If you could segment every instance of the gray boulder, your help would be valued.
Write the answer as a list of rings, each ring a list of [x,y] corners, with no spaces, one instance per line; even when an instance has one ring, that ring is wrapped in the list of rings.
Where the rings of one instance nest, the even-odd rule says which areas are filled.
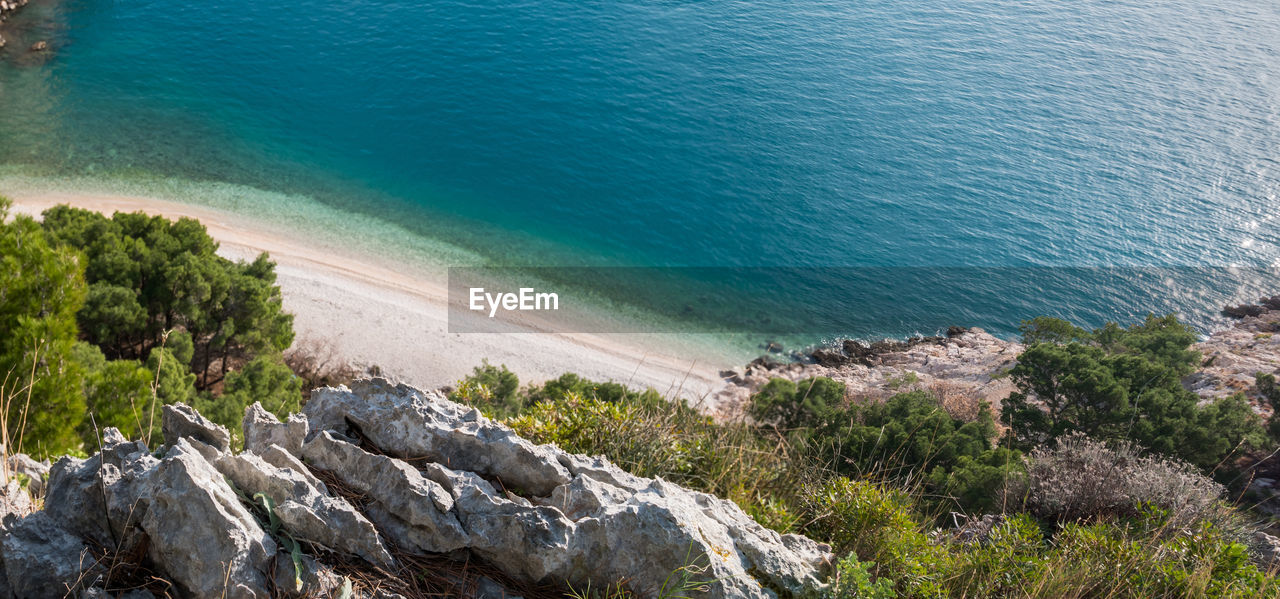
[[[25,454],[21,453],[8,457],[8,467],[11,478],[25,479],[26,488],[32,496],[39,497],[43,495],[45,488],[45,480],[50,470],[50,465],[47,461],[43,462],[38,461]]]
[[[180,403],[164,406],[162,413],[162,431],[165,441],[165,448],[174,446],[180,438],[190,438],[204,443],[220,452],[228,452],[230,448],[230,435],[226,428],[210,421],[201,415],[193,408],[185,404]]]
[[[296,456],[300,454],[302,444],[308,432],[307,418],[301,414],[291,414],[286,422],[282,423],[278,418],[263,408],[260,403],[256,402],[247,408],[243,419],[244,445],[246,450],[258,452],[271,445],[277,445]]]
[[[373,524],[343,499],[332,497],[317,487],[315,478],[300,464],[294,467],[279,467],[250,452],[234,456],[224,456],[215,463],[216,468],[248,495],[263,493],[275,503],[275,513],[282,525],[295,539],[312,541],[334,550],[358,556],[375,565],[391,567],[393,559],[381,541]],[[288,455],[281,448],[273,446],[279,454]]]
[[[84,542],[61,526],[45,512],[41,511],[15,522],[8,528],[0,545],[3,549],[5,581],[9,587],[8,593],[15,597],[35,599],[59,599],[87,589],[96,582],[104,570]]]
[[[478,411],[446,400],[437,392],[426,392],[404,385],[393,385],[384,379],[358,380],[351,387],[327,388],[316,390],[304,408],[312,431],[329,430],[345,433],[349,423],[384,452],[397,457],[430,460],[458,470],[472,471],[487,478],[500,480],[504,486],[535,496],[547,496],[557,486],[567,483],[571,477],[566,468],[558,462],[552,448],[537,445],[516,435],[513,431],[482,416]]]
[[[270,595],[266,572],[276,555],[277,545],[262,529],[221,475],[187,439],[180,437],[167,456],[156,467],[153,476],[153,494],[142,527],[150,538],[150,558],[190,595],[239,599],[267,599]]]
[[[151,493],[150,476],[158,462],[141,442],[127,442],[114,427],[103,430],[103,448],[98,454],[87,459],[62,457],[51,468],[44,510],[55,520],[81,537],[91,540],[104,547],[125,548],[139,541],[136,527],[146,514]]]
[[[313,467],[332,472],[346,485],[372,498],[374,502],[366,508],[368,515],[400,547],[423,552],[444,553],[467,546],[468,538],[454,514],[450,513],[455,501],[447,490],[401,460],[369,453],[327,431],[323,431],[303,446],[303,458]]]
[[[361,492],[384,495],[368,509],[372,520],[400,525],[393,537],[417,535],[421,547],[438,538],[439,512],[430,511],[414,522],[396,521],[394,498],[405,497],[405,481],[424,479],[435,483],[452,496],[452,507],[440,502],[434,506],[457,520],[465,534],[461,545],[515,576],[535,581],[565,581],[602,587],[624,579],[640,594],[656,594],[676,571],[705,584],[705,597],[774,597],[774,588],[798,596],[818,591],[833,559],[829,547],[797,535],[781,535],[760,525],[731,502],[656,479],[637,478],[602,459],[569,454],[551,446],[536,446],[503,426],[437,395],[375,379],[336,389],[316,390],[307,406],[312,437],[302,448],[306,462],[330,471]],[[412,458],[412,463],[367,452],[327,430],[345,432],[354,427],[366,440],[389,454]],[[520,481],[521,495],[499,488]]]

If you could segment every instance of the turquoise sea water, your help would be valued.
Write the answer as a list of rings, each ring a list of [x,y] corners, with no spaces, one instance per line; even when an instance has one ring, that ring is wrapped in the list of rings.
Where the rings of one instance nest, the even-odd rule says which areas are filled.
[[[783,312],[789,304],[873,315],[806,336],[932,334],[944,318],[1007,332],[1019,319],[1050,310],[1089,322],[1132,317],[1150,307],[1178,309],[1203,325],[1220,303],[1272,288],[1273,274],[1120,277],[1037,293],[1058,275],[1048,266],[1233,266],[1274,268],[1280,257],[1280,5],[1265,2],[1093,0],[911,2],[790,0],[680,2],[317,0],[194,3],[169,0],[40,0],[8,25],[18,41],[0,54],[0,164],[12,172],[51,179],[73,177],[135,187],[232,184],[242,209],[270,212],[272,197],[300,197],[387,223],[396,234],[428,237],[500,265],[928,267],[877,271],[877,276],[939,292],[936,298],[859,296],[860,277],[830,276],[767,292]],[[36,59],[23,50],[35,38],[52,40],[55,53]],[[952,267],[1002,267],[974,275]]]

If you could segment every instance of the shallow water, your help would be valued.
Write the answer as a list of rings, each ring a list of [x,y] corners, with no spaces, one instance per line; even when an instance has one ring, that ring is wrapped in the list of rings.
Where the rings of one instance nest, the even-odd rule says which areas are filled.
[[[1042,1],[985,0],[945,3],[791,1],[497,2],[377,0],[349,4],[301,0],[287,3],[66,0],[21,14],[10,26],[52,41],[55,53],[37,61],[11,42],[0,69],[0,162],[25,175],[156,189],[198,201],[210,182],[233,184],[236,208],[264,212],[286,196],[388,222],[388,235],[425,237],[500,265],[901,267],[958,267],[1235,265],[1266,268],[1280,264],[1277,198],[1280,182],[1280,5],[1228,2]],[[1272,271],[1259,271],[1260,280],[1133,278],[1060,290],[1023,274],[1008,280],[951,273],[937,278],[968,280],[972,293],[939,292],[937,298],[882,296],[874,307],[835,300],[864,294],[857,277],[821,277],[782,289],[725,288],[747,299],[770,293],[779,312],[831,305],[822,329],[796,338],[933,333],[943,317],[1008,333],[1019,319],[1054,309],[1090,324],[1133,317],[1151,306],[1181,310],[1203,327],[1220,303],[1273,288]],[[920,270],[890,269],[879,275],[915,289]],[[611,287],[598,290],[627,300],[633,294]],[[669,304],[687,305],[674,283]]]

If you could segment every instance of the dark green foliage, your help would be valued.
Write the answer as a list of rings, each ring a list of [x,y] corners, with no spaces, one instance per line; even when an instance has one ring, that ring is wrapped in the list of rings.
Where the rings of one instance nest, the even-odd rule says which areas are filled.
[[[760,421],[780,423],[794,446],[801,448],[816,462],[827,464],[834,472],[848,476],[903,481],[923,485],[941,512],[992,509],[999,496],[990,490],[1001,486],[1008,473],[1020,471],[1021,464],[1019,452],[992,447],[997,432],[989,408],[983,406],[974,420],[967,422],[953,417],[943,409],[936,396],[926,391],[901,392],[882,403],[844,406],[844,384],[821,377],[794,383],[784,379],[773,379],[752,397],[751,414]]]
[[[195,387],[196,375],[190,372],[189,364],[193,353],[193,346],[189,335],[181,331],[173,331],[166,339],[163,346],[152,349],[147,361],[147,367],[156,374],[156,391],[161,404],[182,403],[191,404],[195,399],[197,391]]]
[[[1255,377],[1256,387],[1260,396],[1272,410],[1272,414],[1267,423],[1267,433],[1273,444],[1280,443],[1280,387],[1275,376],[1269,373],[1257,373]]]
[[[845,385],[825,377],[816,377],[796,382],[780,378],[774,378],[753,395],[750,407],[750,415],[761,423],[776,425],[785,431],[819,426],[839,417],[844,408]]]
[[[539,386],[532,387],[529,391],[528,406],[544,401],[554,401],[572,397],[592,398],[608,403],[617,403],[626,401],[644,405],[668,405],[658,393],[652,389],[641,391],[634,391],[621,384],[614,382],[597,382],[588,380],[570,372]]]
[[[518,377],[503,365],[494,367],[485,360],[481,365],[474,368],[471,375],[459,382],[457,389],[451,392],[449,397],[453,401],[475,405],[487,414],[497,417],[518,414],[525,406],[526,396],[518,395],[519,385]]]
[[[80,435],[85,447],[92,451],[97,450],[101,428],[116,427],[128,438],[151,438],[159,435],[161,422],[159,401],[153,402],[152,387],[154,377],[152,372],[136,360],[102,360],[97,367],[89,371],[85,385],[85,396],[89,416],[81,422]]]
[[[1212,468],[1237,451],[1263,443],[1262,428],[1242,398],[1226,398],[1201,407],[1197,396],[1183,388],[1180,378],[1193,371],[1199,356],[1189,348],[1196,339],[1194,332],[1171,316],[1148,316],[1143,323],[1126,328],[1111,323],[1085,336],[1069,330],[1061,322],[1025,324],[1029,340],[1039,340],[1028,346],[1010,373],[1019,390],[1004,402],[1000,421],[1009,427],[1008,443],[1020,450],[1051,442],[1075,430],[1103,440],[1130,439],[1151,450],[1178,457],[1204,468]]]
[[[1074,342],[1085,342],[1091,340],[1091,334],[1087,331],[1073,325],[1068,321],[1056,318],[1041,316],[1024,322],[1018,327],[1025,345],[1030,345],[1041,343],[1049,343],[1064,344]]]
[[[239,429],[245,408],[257,401],[266,409],[281,418],[301,409],[300,381],[277,354],[255,358],[239,370],[228,373],[222,396],[215,399],[202,399],[196,402],[197,409],[208,418],[235,431]]]
[[[88,300],[77,315],[83,337],[101,347],[108,358],[147,359],[169,330],[187,331],[193,344],[192,357],[184,361],[197,376],[196,385],[201,390],[213,389],[229,371],[261,354],[278,354],[292,342],[292,317],[282,311],[273,265],[263,254],[251,263],[236,263],[216,255],[217,246],[199,222],[189,219],[169,220],[137,213],[119,213],[109,218],[94,212],[62,206],[45,211],[43,228],[51,239],[85,253]]]
[[[84,413],[83,370],[73,358],[77,332],[75,315],[85,300],[86,289],[83,277],[84,264],[73,249],[53,247],[47,242],[37,222],[20,214],[7,221],[9,202],[0,197],[0,398],[2,402],[4,443],[39,456],[58,454],[76,448],[79,443],[77,431]]]

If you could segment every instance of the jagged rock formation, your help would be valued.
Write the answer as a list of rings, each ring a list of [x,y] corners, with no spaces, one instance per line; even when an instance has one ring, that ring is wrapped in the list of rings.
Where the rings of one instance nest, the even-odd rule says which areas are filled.
[[[120,579],[140,570],[171,583],[174,596],[246,598],[330,595],[343,584],[344,571],[394,575],[401,563],[421,556],[478,561],[498,570],[504,582],[601,587],[623,581],[639,596],[652,596],[684,572],[705,586],[708,598],[796,596],[820,589],[831,560],[829,548],[804,537],[778,534],[757,524],[732,503],[662,481],[635,477],[605,461],[534,444],[469,408],[449,402],[439,395],[377,379],[315,391],[303,414],[281,422],[256,404],[245,411],[243,453],[232,452],[229,433],[186,406],[166,406],[163,422],[165,448],[154,456],[142,442],[129,442],[112,429],[104,432],[103,451],[87,459],[63,457],[51,468],[43,510],[6,502],[0,553],[0,597],[64,597],[124,588]],[[486,577],[469,586],[469,596],[512,596],[512,589]]]

